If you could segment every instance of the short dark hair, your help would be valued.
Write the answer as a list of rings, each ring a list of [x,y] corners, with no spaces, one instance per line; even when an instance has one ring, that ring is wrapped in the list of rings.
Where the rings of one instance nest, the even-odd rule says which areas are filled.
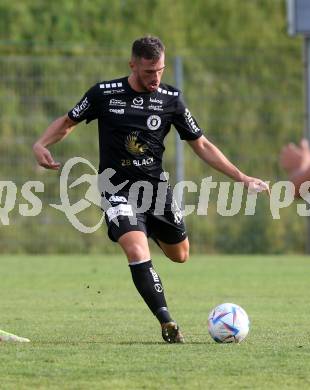
[[[145,36],[134,41],[132,47],[132,56],[138,58],[152,59],[156,60],[160,58],[161,54],[165,51],[165,48],[163,44],[159,38],[152,36]]]

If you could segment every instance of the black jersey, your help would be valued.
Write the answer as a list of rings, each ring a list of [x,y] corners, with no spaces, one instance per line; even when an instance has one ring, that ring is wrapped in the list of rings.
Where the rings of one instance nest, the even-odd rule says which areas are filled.
[[[115,80],[100,82],[89,89],[75,107],[68,112],[68,116],[75,122],[98,120],[100,160],[99,173],[108,168],[114,169],[116,173],[111,180],[115,185],[129,179],[130,184],[138,180],[146,180],[154,184],[158,183],[162,170],[162,157],[165,149],[164,140],[172,125],[176,128],[182,140],[194,140],[200,137],[202,133],[197,123],[180,98],[180,91],[168,85],[161,84],[155,92],[135,92],[128,83],[128,77]]]

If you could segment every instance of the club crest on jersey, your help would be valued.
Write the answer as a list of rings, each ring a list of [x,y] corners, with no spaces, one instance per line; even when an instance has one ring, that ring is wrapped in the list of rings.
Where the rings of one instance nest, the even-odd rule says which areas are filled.
[[[161,118],[157,115],[152,115],[148,117],[147,122],[147,127],[151,130],[156,130],[160,127],[161,123]]]
[[[147,145],[142,143],[138,138],[138,133],[136,132],[131,132],[127,137],[125,142],[125,146],[128,152],[135,156],[140,156],[144,154],[148,148],[148,146]]]

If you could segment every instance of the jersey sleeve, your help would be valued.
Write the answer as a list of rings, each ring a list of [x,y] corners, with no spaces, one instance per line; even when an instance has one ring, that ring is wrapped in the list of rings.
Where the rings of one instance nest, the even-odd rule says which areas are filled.
[[[87,124],[98,117],[97,110],[97,103],[98,87],[99,86],[95,85],[89,89],[84,95],[81,99],[68,113],[70,119],[76,122],[81,122],[85,120]]]
[[[188,109],[185,105],[182,99],[178,98],[176,105],[176,109],[175,113],[173,117],[172,123],[178,132],[182,140],[193,140],[197,139],[202,136],[203,133],[194,117],[193,117]]]

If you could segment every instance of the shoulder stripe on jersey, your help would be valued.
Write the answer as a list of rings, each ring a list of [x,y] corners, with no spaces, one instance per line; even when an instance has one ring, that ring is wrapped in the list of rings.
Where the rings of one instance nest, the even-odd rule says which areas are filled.
[[[122,85],[122,82],[119,82],[115,83],[103,83],[99,85],[101,89],[103,89],[107,88],[107,89],[111,88],[122,87],[123,83]]]
[[[179,94],[179,92],[175,91],[176,92],[168,91],[159,87],[159,88],[156,90],[160,93],[172,96],[178,96]]]

